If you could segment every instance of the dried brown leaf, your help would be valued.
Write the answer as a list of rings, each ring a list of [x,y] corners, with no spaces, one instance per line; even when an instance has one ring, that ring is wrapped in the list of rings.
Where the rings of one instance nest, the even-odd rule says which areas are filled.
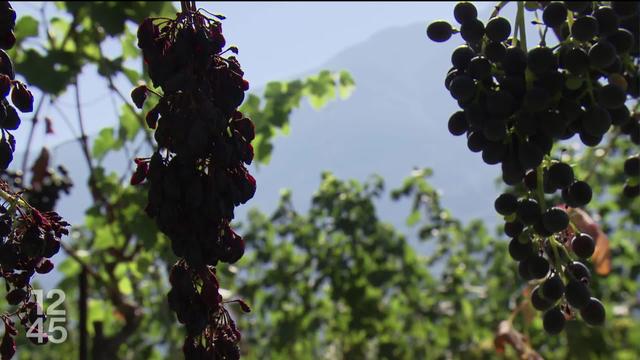
[[[50,154],[47,148],[43,147],[39,156],[35,161],[31,169],[33,173],[32,177],[31,182],[32,187],[38,189],[44,179],[47,175],[47,171],[49,164]]]
[[[545,360],[536,351],[532,349],[525,336],[513,328],[512,323],[507,320],[502,320],[498,326],[494,339],[494,345],[498,354],[504,354],[507,344],[513,347],[521,359],[526,360]]]

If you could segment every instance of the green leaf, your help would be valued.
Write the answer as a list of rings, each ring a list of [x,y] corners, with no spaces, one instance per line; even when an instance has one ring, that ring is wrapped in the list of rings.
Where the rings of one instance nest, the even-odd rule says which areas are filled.
[[[121,148],[123,144],[121,140],[114,137],[114,130],[112,127],[108,127],[101,130],[98,135],[94,143],[93,148],[93,155],[101,161],[107,153],[112,150],[117,150]]]
[[[117,233],[111,225],[106,225],[99,228],[95,231],[95,236],[93,245],[91,250],[100,250],[112,247],[122,242],[119,232]]]
[[[122,66],[122,71],[132,85],[137,85],[137,84],[141,77],[140,73],[133,69]]]
[[[307,79],[304,89],[304,94],[308,96],[309,103],[315,110],[319,110],[336,97],[335,83],[330,72],[326,70],[320,72],[317,76],[312,76]]]
[[[81,269],[81,267],[78,263],[77,261],[70,257],[69,257],[62,262],[56,266],[57,270],[63,274],[67,277],[72,277],[80,273]]]
[[[53,17],[49,22],[49,34],[53,39],[56,48],[59,48],[61,46],[64,39],[69,30],[70,26],[70,22],[66,20],[59,17]],[[67,40],[68,43],[73,43],[73,49],[69,49],[72,51],[75,51],[75,44],[75,42]]]
[[[339,95],[342,100],[349,98],[355,89],[355,82],[350,73],[344,70],[339,73]]]
[[[125,295],[130,295],[133,291],[133,287],[131,281],[128,277],[124,276],[119,280],[118,285],[118,287],[121,292]]]
[[[37,37],[39,33],[38,29],[39,23],[36,19],[29,15],[21,16],[17,22],[15,28],[15,34],[17,45],[27,38],[32,37]]]
[[[122,55],[124,59],[136,58],[140,56],[140,51],[137,46],[137,36],[133,33],[127,28],[125,30],[124,36],[121,37],[122,47]]]
[[[119,133],[120,137],[120,140],[133,140],[136,136],[141,128],[140,123],[138,116],[131,108],[132,107],[125,105],[122,106],[122,112],[120,116],[120,129]]]
[[[407,217],[406,222],[408,226],[414,226],[420,219],[420,213],[419,209],[415,209],[417,210],[412,211],[412,213]]]
[[[244,101],[242,105],[239,110],[248,117],[253,118],[254,123],[258,126],[259,117],[255,117],[260,113],[260,101],[261,103],[260,97],[253,94],[249,94],[247,98]]]
[[[93,321],[104,321],[106,313],[105,310],[107,306],[106,302],[102,300],[91,298],[93,299],[89,299],[88,306],[89,322],[93,324]]]
[[[79,68],[78,60],[75,54],[62,51],[49,51],[46,55],[42,55],[33,49],[29,49],[24,52],[24,56],[16,64],[16,71],[24,76],[29,84],[39,88],[43,91],[53,95],[57,95],[64,91],[78,72]]]
[[[273,145],[267,140],[266,141],[262,134],[258,134],[253,141],[254,151],[255,152],[254,156],[255,162],[266,165],[270,162],[271,154],[273,149]]]
[[[290,122],[285,122],[280,129],[280,132],[281,134],[286,136],[290,134],[291,129]]]

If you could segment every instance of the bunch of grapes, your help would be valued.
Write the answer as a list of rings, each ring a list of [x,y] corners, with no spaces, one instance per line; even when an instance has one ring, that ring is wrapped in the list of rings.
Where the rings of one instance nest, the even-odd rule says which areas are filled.
[[[2,136],[0,140],[0,169],[6,169],[13,159],[13,153],[15,150],[15,138],[8,130],[17,130],[21,122],[16,107],[22,112],[31,112],[33,109],[33,96],[25,84],[15,79],[15,74],[12,62],[5,50],[11,49],[14,45],[16,40],[13,32],[15,25],[16,14],[9,2],[3,0],[0,4],[0,119],[0,129]],[[11,98],[12,106],[7,99],[11,92]]]
[[[631,114],[626,104],[629,98],[637,100],[640,95],[639,52],[640,6],[638,2],[613,2],[608,5],[596,2],[529,2],[518,5],[518,23],[512,28],[510,21],[499,15],[500,5],[486,24],[479,20],[475,6],[468,2],[459,2],[453,11],[459,30],[445,21],[432,22],[427,29],[427,35],[432,41],[443,42],[458,32],[467,43],[455,49],[451,57],[452,67],[446,75],[445,86],[461,108],[449,118],[448,129],[455,136],[466,135],[468,147],[472,152],[481,152],[483,161],[488,164],[501,164],[503,182],[514,188],[495,199],[495,210],[505,218],[505,233],[512,238],[508,248],[512,258],[519,261],[519,273],[526,281],[535,280],[540,284],[532,291],[531,302],[535,308],[544,312],[543,324],[546,331],[553,334],[563,331],[566,319],[572,319],[576,310],[589,325],[602,325],[605,320],[605,310],[601,302],[592,296],[588,285],[592,275],[583,262],[594,254],[595,242],[590,235],[580,232],[570,219],[571,209],[587,206],[593,196],[589,183],[576,178],[570,164],[551,158],[550,153],[554,143],[577,135],[584,145],[591,147],[598,145],[608,131],[626,134],[636,144],[640,144],[640,126],[638,113]],[[528,51],[523,41],[525,5],[531,11],[542,10],[539,44]],[[632,177],[623,194],[637,197],[638,158],[636,154],[625,163],[625,172]],[[559,44],[548,48],[545,38],[549,29],[558,36]],[[554,203],[547,196],[558,200],[557,191],[562,200]],[[521,40],[515,34],[520,30]]]
[[[0,315],[5,325],[5,333],[0,346],[0,354],[4,360],[12,357],[15,351],[15,342],[13,337],[17,335],[15,324],[11,319],[13,315],[17,316],[25,329],[30,329],[37,320],[44,315],[31,292],[30,280],[35,273],[45,274],[51,271],[55,265],[50,260],[59,250],[61,245],[60,240],[63,235],[68,235],[68,224],[54,211],[41,212],[28,204],[17,195],[12,193],[6,182],[0,180],[0,195],[5,201],[0,207],[0,276],[5,279],[7,286],[6,300],[11,305],[19,307],[13,313]],[[46,343],[47,338],[45,333],[40,336],[28,338],[38,344]],[[38,342],[37,338],[44,339]]]
[[[237,110],[248,87],[239,63],[234,56],[222,57],[228,51],[238,53],[234,46],[223,52],[225,41],[219,20],[205,16],[194,9],[185,9],[174,19],[147,19],[141,23],[138,32],[138,42],[154,86],[162,90],[158,103],[145,115],[148,126],[154,130],[158,148],[149,159],[136,159],[137,168],[131,179],[132,185],[147,180],[149,188],[146,213],[155,220],[160,230],[169,237],[173,251],[180,259],[172,268],[170,277],[172,288],[168,295],[170,307],[176,312],[179,321],[185,324],[188,332],[184,347],[185,356],[189,359],[207,358],[226,359],[238,359],[240,334],[225,308],[218,290],[215,268],[218,262],[234,263],[242,257],[245,248],[243,239],[230,227],[235,207],[248,201],[256,192],[256,183],[245,167],[253,161],[253,149],[251,142],[255,136],[254,123]],[[141,109],[148,94],[156,92],[143,85],[133,89],[131,96],[135,104]],[[249,310],[246,304],[241,309]]]

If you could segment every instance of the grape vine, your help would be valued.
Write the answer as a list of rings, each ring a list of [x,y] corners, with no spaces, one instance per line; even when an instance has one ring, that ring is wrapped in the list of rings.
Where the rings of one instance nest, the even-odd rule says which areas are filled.
[[[47,334],[42,332],[40,328],[32,329],[35,324],[44,321],[45,316],[32,292],[31,279],[35,273],[45,274],[51,271],[54,266],[50,259],[60,250],[60,238],[64,235],[68,235],[67,224],[56,212],[48,210],[40,211],[25,201],[18,193],[14,192],[5,180],[0,180],[0,266],[0,276],[5,279],[7,292],[6,299],[9,304],[18,308],[12,312],[0,314],[6,330],[0,343],[0,355],[3,360],[12,358],[16,351],[16,344],[14,338],[18,333],[13,317],[17,318],[28,333],[30,329],[37,331],[37,335],[28,339],[37,344],[47,343]],[[19,128],[21,121],[16,108],[21,112],[31,112],[33,108],[33,96],[24,83],[16,80],[12,62],[5,50],[12,48],[16,41],[14,33],[16,14],[9,2],[3,1],[0,5],[0,97],[0,124],[2,135],[0,142],[0,169],[6,170],[12,160],[16,145],[14,136],[9,132]],[[8,102],[9,93],[12,105]]]
[[[158,148],[150,158],[136,158],[137,168],[131,179],[131,184],[139,184],[146,179],[149,187],[146,213],[156,221],[160,230],[170,238],[173,252],[180,258],[170,270],[171,289],[168,295],[169,306],[188,330],[183,349],[186,359],[239,359],[240,334],[220,295],[215,266],[220,262],[235,263],[244,254],[244,240],[230,226],[235,207],[248,201],[256,192],[256,182],[246,169],[253,159],[252,141],[255,136],[254,123],[237,110],[249,85],[235,56],[222,57],[227,52],[237,53],[237,48],[231,47],[223,51],[226,43],[220,21],[225,17],[218,15],[206,16],[191,2],[183,2],[176,19],[148,18],[139,25],[138,43],[154,87],[163,90],[160,94],[144,85],[136,87],[130,95],[140,109],[149,94],[159,95],[159,102],[146,115],[147,125],[154,130]],[[251,310],[242,300],[235,300],[246,313]]]
[[[587,179],[576,179],[571,165],[551,155],[554,144],[577,136],[586,147],[596,147],[607,134],[611,137],[628,136],[633,143],[640,144],[640,112],[638,101],[640,94],[639,52],[640,6],[637,2],[518,2],[515,24],[498,14],[508,2],[500,2],[486,24],[479,20],[477,9],[470,2],[459,2],[454,9],[454,16],[460,27],[456,29],[446,21],[436,21],[427,26],[427,36],[434,42],[445,42],[458,32],[466,43],[455,49],[451,57],[452,67],[446,75],[445,86],[461,109],[451,116],[448,123],[449,132],[457,137],[466,134],[468,148],[473,152],[481,152],[483,161],[490,165],[501,164],[503,182],[512,188],[496,198],[494,208],[505,219],[504,232],[510,237],[509,254],[518,262],[518,271],[523,280],[535,282],[530,301],[533,307],[543,313],[543,328],[550,334],[561,333],[567,320],[575,319],[577,312],[589,326],[603,325],[606,317],[604,305],[590,293],[591,272],[583,262],[594,254],[596,243],[592,237],[578,228],[572,219],[578,208],[587,206],[594,195]],[[640,159],[637,153],[630,155],[624,165],[624,172],[628,177],[624,186],[623,195],[633,198],[639,195]],[[525,10],[536,13],[534,23],[540,29],[538,45],[530,49],[526,48]],[[558,37],[558,45],[547,47],[546,36],[549,29]]]

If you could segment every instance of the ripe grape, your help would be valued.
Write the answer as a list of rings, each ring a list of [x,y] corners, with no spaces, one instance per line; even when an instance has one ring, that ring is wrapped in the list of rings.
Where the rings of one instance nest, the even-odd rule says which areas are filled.
[[[461,24],[460,33],[463,39],[469,43],[473,44],[477,43],[481,40],[484,35],[485,30],[484,25],[480,20],[476,19],[471,19]]]
[[[510,237],[516,237],[522,232],[524,228],[524,224],[517,220],[513,220],[515,221],[505,223],[505,225],[504,230],[506,235]]]
[[[549,278],[543,283],[542,288],[542,295],[548,300],[553,303],[560,299],[564,293],[565,289],[564,283],[560,277],[556,274],[555,274]]]
[[[564,4],[559,2],[550,2],[544,9],[542,16],[544,24],[548,26],[553,28],[559,26],[564,23],[567,17],[567,10]]]
[[[463,111],[458,111],[451,116],[448,124],[448,128],[451,134],[457,136],[464,134],[468,129],[468,124]]]
[[[592,326],[600,326],[604,324],[606,313],[603,305],[597,298],[591,297],[586,305],[580,309],[580,316],[584,319],[586,323]]]
[[[498,213],[502,215],[509,215],[515,212],[518,206],[518,200],[516,196],[512,194],[508,193],[502,193],[495,201],[495,208]]]
[[[618,55],[625,54],[631,51],[633,47],[634,43],[634,36],[629,30],[625,29],[617,29],[616,31],[606,37],[606,40],[613,45]]]
[[[511,32],[511,26],[508,20],[502,17],[496,17],[490,20],[489,20],[486,26],[485,31],[487,38],[493,42],[498,43],[507,40]]]
[[[591,273],[589,269],[582,263],[578,261],[573,261],[567,265],[567,269],[569,274],[575,279],[580,281],[584,279],[589,280],[591,279]]]
[[[542,296],[542,290],[540,286],[536,286],[532,292],[531,299],[532,306],[537,310],[540,311],[544,311],[550,308],[553,304],[553,302],[546,299]]]
[[[573,251],[577,256],[581,258],[586,259],[592,256],[594,252],[595,248],[595,243],[593,238],[589,235],[585,233],[581,233],[576,235],[575,235],[571,242],[571,247]]]
[[[568,227],[569,223],[569,217],[565,211],[556,207],[548,209],[542,216],[542,221],[544,226],[549,232],[554,233],[562,231]]]
[[[571,166],[562,162],[558,162],[551,165],[549,169],[549,179],[554,187],[557,189],[561,189],[566,187],[572,184],[574,180],[574,175]]]
[[[544,313],[543,320],[543,326],[546,332],[552,335],[558,334],[564,329],[565,323],[565,317],[563,313],[559,307],[554,307]]]
[[[612,8],[604,6],[599,8],[593,12],[593,15],[596,19],[598,23],[598,27],[600,35],[609,35],[615,32],[618,28],[620,24],[619,18],[615,11]]]
[[[452,65],[457,69],[462,70],[466,70],[472,58],[476,55],[474,51],[467,45],[462,45],[457,48],[453,51],[451,58]]]
[[[451,25],[447,22],[443,20],[439,21],[436,21],[430,24],[427,29],[427,34],[429,38],[433,41],[438,42],[442,42],[446,41],[450,38],[453,33],[453,29]]]
[[[567,300],[568,304],[577,309],[581,309],[587,305],[591,296],[589,289],[583,282],[572,279],[570,279],[566,285],[565,294],[565,299]]]
[[[598,22],[595,17],[589,15],[583,17],[577,18],[574,22],[571,28],[571,36],[575,39],[579,41],[589,41],[595,37],[598,33]]]
[[[599,68],[606,68],[611,65],[616,61],[617,56],[615,47],[608,41],[603,39],[594,44],[589,50],[588,53],[590,64],[592,67]]]
[[[536,74],[542,74],[551,71],[556,70],[557,66],[557,59],[554,54],[552,50],[547,47],[539,46],[528,51],[527,57],[527,64],[530,70]]]
[[[624,172],[627,176],[632,177],[636,177],[640,176],[640,155],[634,155],[627,158],[624,163]]]
[[[460,101],[466,101],[471,99],[475,96],[476,90],[476,84],[472,78],[466,75],[461,74],[455,77],[452,81],[450,85],[450,92],[453,98]]]
[[[466,2],[458,2],[454,8],[454,17],[459,24],[463,24],[469,21],[476,19],[478,15],[476,7],[472,3],[464,1]]]
[[[529,261],[528,265],[529,273],[533,279],[539,279],[545,277],[549,271],[549,263],[544,257],[540,256],[534,256],[527,259]]]

